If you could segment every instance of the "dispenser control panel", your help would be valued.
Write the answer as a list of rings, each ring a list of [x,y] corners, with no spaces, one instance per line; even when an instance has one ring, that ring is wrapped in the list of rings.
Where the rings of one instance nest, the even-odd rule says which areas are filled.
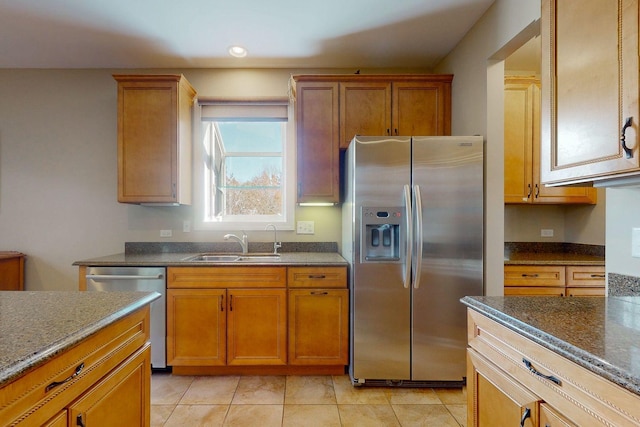
[[[361,222],[362,226],[361,235],[361,262],[387,262],[400,260],[401,234],[404,222],[404,208],[398,207],[362,207],[361,216]]]

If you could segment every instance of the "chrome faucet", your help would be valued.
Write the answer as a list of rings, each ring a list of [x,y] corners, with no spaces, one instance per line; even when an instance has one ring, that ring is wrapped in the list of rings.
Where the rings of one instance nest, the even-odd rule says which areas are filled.
[[[235,240],[241,245],[243,255],[248,253],[248,236],[243,231],[242,238],[241,238],[234,234],[228,234],[224,235],[224,240],[234,239]]]
[[[265,230],[268,230],[270,227],[273,228],[274,234],[273,253],[276,254],[278,253],[278,248],[281,248],[281,243],[277,241],[277,230],[275,225],[273,224],[268,224],[265,228]]]

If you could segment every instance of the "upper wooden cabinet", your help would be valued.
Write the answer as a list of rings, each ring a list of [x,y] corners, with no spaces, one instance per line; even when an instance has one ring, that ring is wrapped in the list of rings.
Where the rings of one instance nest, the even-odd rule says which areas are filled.
[[[597,190],[592,187],[547,187],[541,183],[540,172],[540,81],[534,77],[516,76],[505,77],[504,104],[504,146],[505,164],[504,199],[506,204],[576,204],[580,203],[589,204],[595,204],[597,200]]]
[[[129,203],[191,204],[192,107],[196,92],[183,75],[113,75],[118,84],[118,202]]]
[[[339,95],[337,82],[301,82],[296,85],[296,122],[297,144],[297,203],[323,202],[336,204],[340,202],[339,171],[339,109],[338,105]]]
[[[584,0],[578,8],[571,1],[543,0],[541,18],[542,54],[542,183],[582,182],[640,174],[638,131],[640,121],[638,68],[638,25],[639,5],[637,0],[617,2],[604,2],[600,0]],[[630,118],[630,126],[623,125]]]
[[[452,75],[419,76],[392,76],[393,80],[388,76],[350,76],[350,81],[340,81],[340,149],[346,149],[355,135],[376,136],[392,135],[415,136],[450,135],[451,131],[450,111]]]
[[[353,75],[297,75],[292,77],[292,88],[296,103],[296,118],[298,161],[298,203],[325,202],[336,204],[340,202],[340,168],[339,163],[340,149],[346,149],[355,135],[377,136],[392,135],[414,136],[451,135],[451,87],[452,75]]]

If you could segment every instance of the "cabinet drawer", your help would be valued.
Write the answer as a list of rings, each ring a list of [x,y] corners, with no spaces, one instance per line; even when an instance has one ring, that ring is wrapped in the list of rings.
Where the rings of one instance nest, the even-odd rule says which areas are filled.
[[[604,266],[566,266],[566,279],[568,287],[596,287],[605,288],[605,270]]]
[[[599,297],[605,296],[605,287],[604,286],[600,287],[566,287],[566,295],[569,296],[601,296]]]
[[[565,287],[541,286],[504,286],[504,295],[507,296],[565,296]]]
[[[540,286],[565,287],[565,266],[504,266],[504,283],[505,287],[510,286]]]
[[[167,284],[168,288],[235,288],[239,287],[246,288],[268,288],[277,287],[281,288],[286,287],[286,282],[287,278],[286,267],[253,267],[244,266],[240,267],[168,267],[168,280]]]
[[[288,267],[288,286],[291,288],[347,288],[346,267],[332,267],[324,266],[322,267]]]
[[[84,392],[149,340],[149,307],[147,306],[118,321],[86,339],[76,346],[54,357],[45,364],[27,373],[0,390],[0,420],[9,421],[9,424],[21,422],[29,415],[27,425],[42,425]]]
[[[540,398],[569,420],[580,426],[613,425],[640,425],[640,408],[637,403],[638,396],[580,366],[575,363],[505,327],[469,308],[468,313],[468,330],[469,346],[486,358],[494,365]],[[557,383],[545,376],[553,376]],[[531,368],[527,367],[524,360],[531,364]]]

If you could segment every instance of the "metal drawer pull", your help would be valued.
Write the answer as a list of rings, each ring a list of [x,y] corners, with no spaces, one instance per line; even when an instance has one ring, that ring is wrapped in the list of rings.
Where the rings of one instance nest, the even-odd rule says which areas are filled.
[[[531,412],[530,408],[526,407],[520,422],[520,427],[524,427],[524,424],[526,419],[531,417]]]
[[[55,382],[50,383],[45,389],[45,393],[56,387],[70,381],[80,374],[84,367],[84,363],[81,363],[81,364],[77,366],[73,374],[61,381]]]
[[[86,279],[99,280],[154,280],[163,278],[163,274],[159,273],[161,274],[155,275],[93,275],[89,274],[85,276]]]
[[[628,148],[626,145],[626,138],[625,134],[627,128],[632,126],[632,121],[633,117],[628,117],[625,122],[623,126],[621,131],[620,142],[623,149],[625,153],[627,159],[629,159],[633,157],[633,153],[632,149]]]
[[[553,376],[543,374],[538,371],[532,366],[531,362],[524,358],[523,357],[523,362],[525,365],[529,370],[531,372],[543,378],[551,381],[558,385],[561,385],[561,381],[557,378]]]
[[[596,278],[605,278],[605,275],[603,274],[591,274],[591,276],[589,277]]]
[[[328,292],[324,291],[313,291],[312,290],[311,295],[328,295]]]
[[[327,277],[324,275],[308,275],[308,278],[311,279],[323,279]]]
[[[79,414],[76,418],[76,425],[79,427],[86,427],[86,423],[85,425],[83,414]]]
[[[537,274],[526,274],[524,273],[520,276],[525,277],[527,277],[536,278],[540,276]]]

